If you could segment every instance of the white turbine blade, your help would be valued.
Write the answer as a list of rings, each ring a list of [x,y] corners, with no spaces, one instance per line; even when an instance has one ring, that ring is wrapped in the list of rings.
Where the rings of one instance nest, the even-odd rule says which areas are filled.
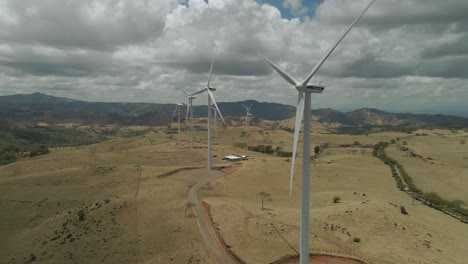
[[[176,106],[172,116],[172,120],[173,119],[177,111],[178,106],[176,103]]]
[[[218,107],[214,97],[212,93],[208,88],[207,90],[208,94],[210,97],[214,106],[215,106],[216,110],[221,118],[223,122],[223,123],[227,124],[226,123]]]
[[[185,121],[189,120],[188,119],[189,110],[191,106],[191,105],[189,102],[189,106],[188,104],[186,114]]]
[[[204,89],[199,90],[188,95],[188,96],[192,96],[202,93],[206,91],[206,88],[202,88]]]
[[[216,45],[212,60],[211,68],[210,69],[209,78],[207,83],[207,87],[209,87],[212,74],[212,71],[214,63],[215,60],[218,47],[218,45]]]
[[[249,107],[249,110],[252,108],[253,104],[252,103]]]
[[[299,84],[299,82],[293,78],[293,77],[278,66],[275,64],[265,56],[263,54],[259,53],[272,67],[275,71],[276,71],[290,84],[295,86]]]
[[[186,96],[188,96],[188,94],[184,89],[183,91]]]
[[[362,12],[353,22],[342,34],[335,42],[327,52],[321,59],[318,64],[314,67],[312,71],[307,78],[303,81],[302,86],[303,86],[307,85],[310,80],[319,69],[325,61],[331,54],[344,38],[352,28],[360,19],[375,1],[376,0],[372,0]]]
[[[293,180],[295,161],[297,149],[298,139],[301,126],[301,123],[304,111],[304,94],[303,92],[299,92],[298,97],[298,102],[296,108],[296,115],[295,124],[294,135],[292,159],[290,178],[290,198],[292,195],[292,190]]]
[[[243,106],[248,112],[249,108],[247,108],[244,104]]]

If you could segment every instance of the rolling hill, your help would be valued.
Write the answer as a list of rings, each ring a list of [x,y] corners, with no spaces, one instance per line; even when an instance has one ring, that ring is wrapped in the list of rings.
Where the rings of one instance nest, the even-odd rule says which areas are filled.
[[[89,102],[58,97],[37,93],[31,94],[21,94],[5,96],[0,96],[0,119],[17,123],[23,123],[46,122],[51,124],[58,123],[107,124],[130,125],[169,125],[175,104],[137,103],[99,102]],[[390,113],[376,109],[364,108],[348,112],[342,112],[331,109],[322,109],[312,110],[313,118],[322,124],[332,124],[346,128],[366,128],[374,126],[382,127],[409,126],[450,127],[468,127],[468,118],[444,115],[439,115],[400,113]],[[253,104],[252,112],[256,118],[273,121],[288,119],[295,115],[295,107],[278,103],[260,102],[253,100],[238,102],[219,102],[219,108],[225,117],[237,118],[246,116],[242,104],[248,105]],[[194,117],[206,117],[206,106],[194,106]]]

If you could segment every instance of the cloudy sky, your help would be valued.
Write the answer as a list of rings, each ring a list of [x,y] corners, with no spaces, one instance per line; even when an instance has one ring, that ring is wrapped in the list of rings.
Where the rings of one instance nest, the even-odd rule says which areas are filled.
[[[183,99],[182,88],[192,91],[203,87],[206,83],[214,46],[219,45],[212,83],[218,89],[215,94],[218,101],[236,101],[250,99],[265,102],[276,102],[294,105],[297,97],[296,91],[265,63],[257,53],[261,52],[277,63],[297,79],[303,80],[316,63],[338,36],[371,0],[209,0],[127,0],[0,0],[0,95],[37,92],[83,100],[170,103]],[[369,107],[400,112],[446,112],[468,113],[468,0],[377,0],[363,18],[338,47],[315,76],[326,84],[325,92],[312,98],[313,108],[351,109]],[[199,105],[207,101],[203,96],[196,100]]]

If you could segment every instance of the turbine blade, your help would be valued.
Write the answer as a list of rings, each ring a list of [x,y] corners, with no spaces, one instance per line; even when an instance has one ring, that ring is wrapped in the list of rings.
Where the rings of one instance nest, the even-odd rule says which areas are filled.
[[[290,198],[292,195],[292,190],[294,171],[295,161],[297,149],[298,139],[301,126],[302,119],[304,111],[304,94],[303,92],[299,92],[298,97],[298,102],[296,108],[296,117],[295,122],[294,135],[292,159],[291,169],[290,176]]]
[[[218,107],[213,94],[212,93],[208,88],[207,90],[208,94],[210,97],[214,106],[215,106],[216,110],[221,118],[224,124],[226,124],[226,123]]]
[[[218,45],[216,45],[212,60],[212,62],[211,66],[208,80],[207,85],[207,87],[209,87],[212,74],[212,71],[214,63],[215,60],[218,47]]]
[[[186,96],[188,96],[188,94],[184,89],[183,91]]]
[[[186,114],[185,121],[189,120],[188,119],[188,117],[190,106],[191,108],[191,103],[189,101],[189,106],[188,104]]]
[[[176,103],[175,109],[172,116],[172,121],[177,111],[178,106]]]
[[[252,108],[253,104],[252,103],[249,107],[249,110]]]
[[[330,48],[327,52],[316,65],[313,69],[312,71],[306,79],[302,82],[302,86],[303,86],[307,85],[310,80],[315,74],[319,69],[325,61],[335,49],[339,44],[352,28],[360,19],[375,1],[376,0],[372,0],[362,12],[353,22],[341,35]]]
[[[296,80],[290,75],[278,66],[275,64],[265,56],[263,54],[259,53],[271,66],[274,70],[278,72],[286,81],[292,85],[296,86],[296,85],[300,83]]]
[[[244,105],[243,106],[248,112],[249,109]]]
[[[204,88],[202,89],[197,91],[190,94],[188,94],[188,96],[192,96],[202,93],[206,91],[206,88]]]

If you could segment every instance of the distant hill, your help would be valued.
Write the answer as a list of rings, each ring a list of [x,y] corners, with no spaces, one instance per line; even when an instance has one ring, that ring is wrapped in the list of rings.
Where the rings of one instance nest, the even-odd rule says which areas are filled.
[[[31,94],[21,94],[5,96],[0,96],[0,118],[11,122],[24,123],[45,122],[53,124],[70,122],[88,124],[150,125],[168,125],[172,120],[172,115],[175,105],[171,104],[138,103],[100,102],[89,102],[58,97],[37,93]],[[332,124],[336,127],[363,127],[378,126],[382,127],[405,126],[419,126],[468,127],[468,118],[445,115],[411,114],[391,113],[369,108],[365,108],[347,112],[342,112],[331,109],[322,109],[312,110],[313,118],[322,124]],[[273,121],[288,119],[295,115],[295,107],[277,103],[259,102],[252,100],[238,102],[222,102],[218,104],[223,116],[234,118],[244,117],[246,113],[242,105],[248,105],[253,104],[252,113],[256,118]],[[194,117],[206,117],[206,106],[194,106]]]

